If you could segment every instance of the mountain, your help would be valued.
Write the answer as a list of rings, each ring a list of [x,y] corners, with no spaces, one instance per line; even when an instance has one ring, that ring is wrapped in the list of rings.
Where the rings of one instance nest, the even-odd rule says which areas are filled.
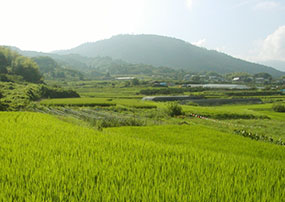
[[[118,59],[114,59],[110,57],[86,57],[76,54],[61,55],[52,53],[46,53],[31,51],[22,50],[16,47],[8,47],[22,55],[29,57],[37,63],[40,71],[43,75],[45,79],[50,80],[71,80],[94,79],[98,79],[105,78],[106,75],[111,73],[113,75],[141,75],[156,76],[166,78],[174,78],[181,77],[181,72],[168,67],[155,67],[151,65],[141,64],[132,64]]]
[[[70,68],[63,68],[65,67],[59,64],[53,59],[51,57],[45,56],[38,56],[36,57],[32,57],[32,60],[36,62],[42,75],[43,75],[45,79],[50,80],[69,80],[67,81],[76,80],[83,80],[85,75],[81,72]]]
[[[137,64],[141,63],[150,65],[170,67],[176,69],[182,69],[193,72],[210,71],[214,71],[219,73],[246,72],[253,74],[261,72],[266,72],[276,77],[277,77],[285,73],[270,67],[245,61],[213,50],[209,50],[195,46],[185,41],[173,38],[155,35],[118,35],[111,38],[91,43],[86,43],[69,50],[55,51],[54,53],[63,55],[72,54],[77,54],[88,57],[107,56],[116,59],[120,59],[128,62]]]
[[[285,70],[285,61],[275,60],[271,60],[267,61],[262,61],[261,63],[266,65],[271,66],[279,70],[284,72]]]

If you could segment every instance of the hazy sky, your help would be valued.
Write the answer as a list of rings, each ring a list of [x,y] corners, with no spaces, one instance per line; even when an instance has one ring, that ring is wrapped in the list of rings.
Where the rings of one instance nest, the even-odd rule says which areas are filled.
[[[123,34],[155,34],[174,37],[211,49],[215,49],[232,55],[252,60],[285,60],[285,0],[0,0],[0,45],[13,45],[25,50],[48,51],[71,48],[88,41],[90,42],[111,37],[112,35]]]

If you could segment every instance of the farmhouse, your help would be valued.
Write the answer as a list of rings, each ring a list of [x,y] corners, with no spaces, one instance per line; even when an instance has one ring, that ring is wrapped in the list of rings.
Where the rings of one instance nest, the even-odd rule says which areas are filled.
[[[116,80],[131,80],[135,79],[135,77],[117,77]]]
[[[233,81],[240,81],[241,80],[240,77],[236,77],[231,80]]]

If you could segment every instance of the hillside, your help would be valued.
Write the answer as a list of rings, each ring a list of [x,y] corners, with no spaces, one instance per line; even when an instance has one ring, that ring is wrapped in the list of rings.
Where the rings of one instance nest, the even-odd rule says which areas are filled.
[[[108,56],[102,57],[90,57],[82,56],[78,54],[73,54],[63,55],[51,53],[45,53],[33,51],[28,51],[22,50],[16,47],[9,47],[20,54],[31,58],[38,64],[40,72],[42,73],[45,79],[54,80],[81,80],[85,78],[90,79],[94,79],[103,78],[108,72],[117,75],[154,75],[175,77],[175,73],[176,74],[180,72],[168,67],[155,67],[151,65],[143,64],[132,64],[119,59],[114,59]]]
[[[119,35],[108,39],[99,41],[92,43],[86,43],[69,50],[56,51],[55,53],[64,55],[69,54],[78,54],[89,57],[108,56],[116,59],[120,59],[132,63],[140,63],[157,66],[163,66],[195,72],[208,71],[213,71],[221,73],[240,72],[247,72],[253,74],[260,72],[266,72],[274,76],[279,76],[284,73],[273,68],[266,66],[248,62],[230,56],[213,50],[209,50],[192,45],[189,43],[178,39],[154,35]]]
[[[65,67],[65,65],[61,65],[56,62],[55,60],[50,57],[46,56],[40,56],[36,57],[31,58],[36,62],[39,67],[41,74],[43,74],[44,78],[48,80],[81,80],[84,78],[84,74],[83,73],[69,68],[69,66]]]

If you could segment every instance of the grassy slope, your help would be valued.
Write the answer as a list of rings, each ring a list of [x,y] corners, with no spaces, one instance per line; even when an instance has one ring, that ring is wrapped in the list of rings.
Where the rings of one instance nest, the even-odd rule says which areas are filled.
[[[99,132],[83,127],[75,126],[69,123],[61,121],[54,117],[37,113],[1,112],[0,117],[0,200],[9,201],[26,199],[30,201],[58,200],[73,201],[111,201],[128,199],[132,201],[258,201],[283,201],[285,196],[285,151],[284,147],[250,140],[245,138],[220,132],[200,126],[129,127],[113,128]]]

